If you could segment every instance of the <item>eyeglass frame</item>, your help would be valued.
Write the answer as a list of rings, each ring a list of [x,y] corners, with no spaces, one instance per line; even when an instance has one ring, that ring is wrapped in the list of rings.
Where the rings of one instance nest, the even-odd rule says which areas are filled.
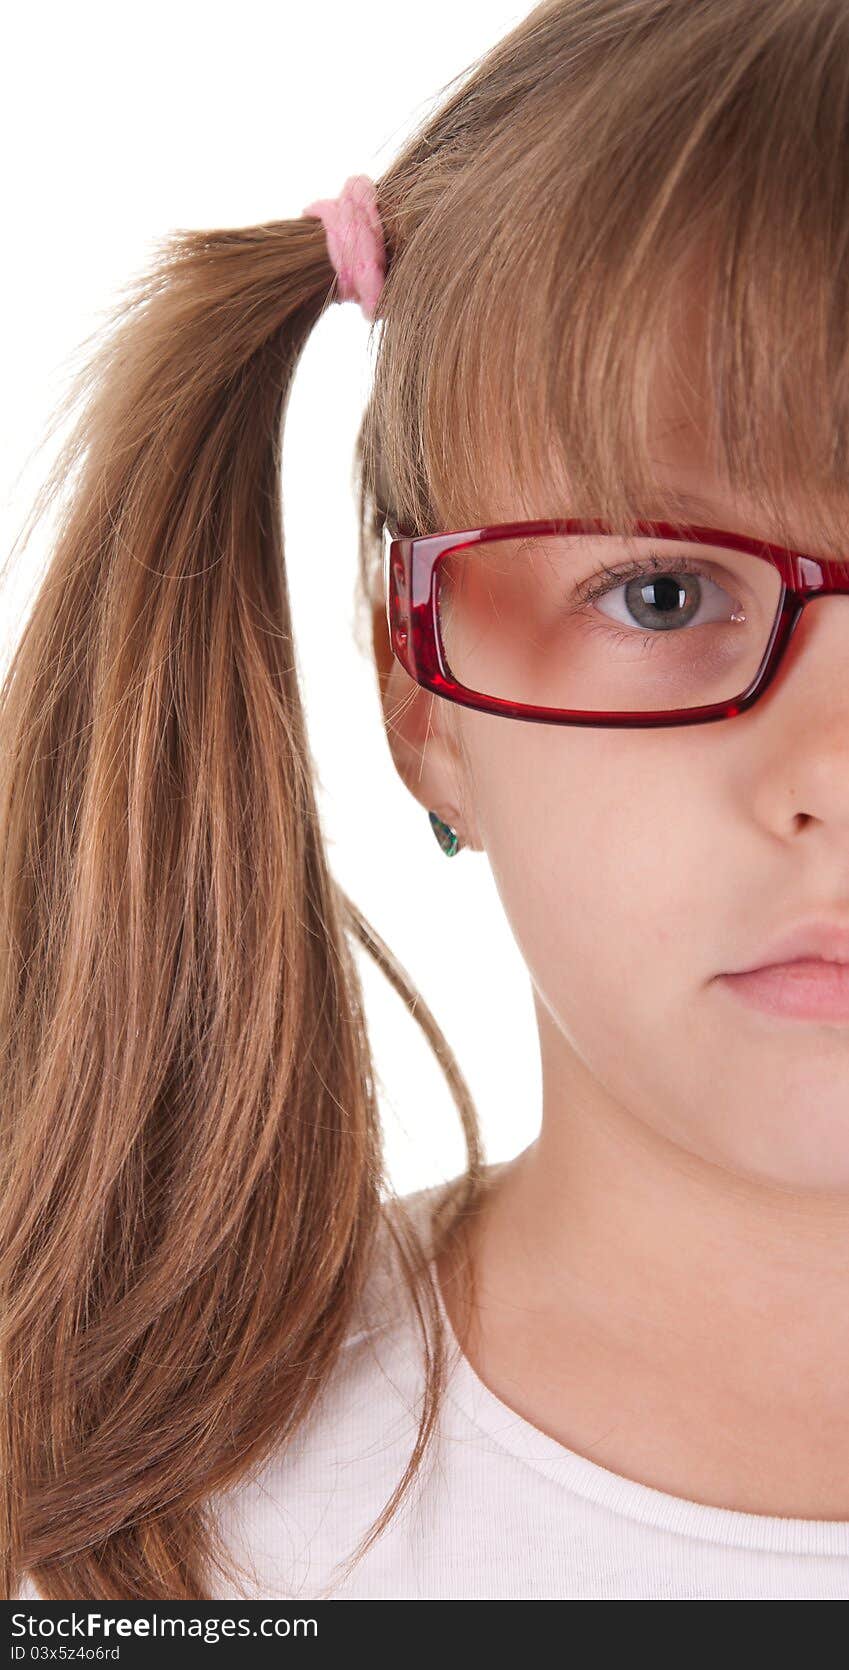
[[[417,684],[437,695],[474,710],[532,722],[621,728],[704,723],[734,717],[751,708],[773,681],[807,602],[821,596],[849,595],[849,561],[817,558],[803,551],[739,533],[695,524],[640,520],[632,523],[627,537],[646,537],[719,546],[761,558],[778,570],[782,588],[771,633],[761,664],[747,689],[731,699],[698,707],[629,712],[562,709],[512,702],[469,689],[450,673],[439,628],[436,579],[438,564],[444,557],[476,544],[533,535],[592,534],[623,538],[622,531],[601,518],[570,518],[493,524],[482,528],[408,536],[383,523],[383,572],[386,619],[392,653]],[[844,571],[842,584],[832,570]]]

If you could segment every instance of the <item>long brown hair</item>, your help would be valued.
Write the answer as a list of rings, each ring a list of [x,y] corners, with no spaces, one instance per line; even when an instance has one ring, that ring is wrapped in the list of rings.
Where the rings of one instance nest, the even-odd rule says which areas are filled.
[[[115,310],[66,403],[78,416],[32,519],[69,488],[49,564],[5,677],[0,710],[0,1127],[3,1136],[0,1235],[3,1594],[28,1570],[46,1598],[207,1598],[228,1563],[206,1500],[251,1471],[301,1425],[332,1371],[369,1271],[388,1188],[362,996],[349,935],[375,956],[439,1052],[463,1122],[469,1156],[439,1234],[461,1225],[487,1185],[475,1110],[447,1043],[404,971],[329,873],[294,662],[284,562],[280,485],[282,421],[300,352],[336,291],[321,221],[300,216],[238,230],[174,233]],[[653,493],[647,422],[652,358],[667,335],[684,274],[703,308],[721,457],[729,478],[777,511],[797,486],[826,506],[847,488],[849,368],[849,12],[842,0],[549,0],[457,79],[376,185],[388,254],[374,382],[359,439],[362,619],[380,602],[379,531],[384,517],[421,532],[495,519],[497,491],[538,516],[559,515],[564,478],[587,512],[625,523]],[[422,1247],[399,1211],[394,1243],[421,1328],[426,1376],[421,1422],[409,1466],[359,1551],[379,1534],[414,1479],[437,1415],[446,1361],[435,1292]]]

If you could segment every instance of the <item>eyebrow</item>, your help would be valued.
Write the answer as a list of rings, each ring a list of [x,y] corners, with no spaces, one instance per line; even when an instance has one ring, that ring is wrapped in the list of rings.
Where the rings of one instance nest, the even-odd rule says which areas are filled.
[[[663,488],[659,502],[673,514],[695,515],[706,518],[709,522],[726,521],[730,515],[733,522],[737,514],[721,506],[719,502],[682,488]]]
[[[795,537],[795,531],[781,537],[769,524],[769,520],[756,508],[733,509],[717,500],[685,488],[666,487],[660,490],[658,501],[660,508],[653,514],[656,520],[682,521],[741,534],[746,537],[760,538],[769,543],[787,544],[794,549],[806,549],[806,541]]]

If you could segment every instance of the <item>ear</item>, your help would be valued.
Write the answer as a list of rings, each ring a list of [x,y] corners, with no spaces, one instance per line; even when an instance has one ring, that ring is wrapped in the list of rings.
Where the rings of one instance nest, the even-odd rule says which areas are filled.
[[[446,701],[413,680],[391,649],[384,602],[372,606],[372,642],[388,744],[398,773],[414,798],[456,829],[465,847],[483,851],[466,792],[462,759]]]

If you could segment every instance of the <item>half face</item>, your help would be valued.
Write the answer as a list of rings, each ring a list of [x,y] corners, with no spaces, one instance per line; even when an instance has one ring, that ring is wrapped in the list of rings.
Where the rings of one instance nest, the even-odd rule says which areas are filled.
[[[849,598],[835,595],[806,608],[775,681],[756,706],[731,720],[689,727],[624,730],[533,724],[474,712],[421,690],[391,657],[375,616],[375,638],[388,734],[396,765],[416,798],[457,826],[467,843],[486,852],[511,927],[533,982],[543,1056],[544,1118],[556,1118],[557,1103],[578,1098],[588,1117],[624,1116],[691,1152],[740,1174],[804,1189],[849,1190],[849,1019],[799,1018],[742,1001],[724,975],[754,965],[780,932],[815,919],[849,925]],[[781,527],[769,522],[759,504],[729,490],[710,451],[706,384],[699,341],[683,332],[672,361],[659,362],[651,406],[657,498],[640,513],[654,518],[673,510],[693,521],[825,554],[801,499]],[[498,505],[499,521],[553,514],[507,501]],[[564,484],[562,516],[592,515],[595,508],[574,504]],[[479,525],[472,506],[465,526]]]

